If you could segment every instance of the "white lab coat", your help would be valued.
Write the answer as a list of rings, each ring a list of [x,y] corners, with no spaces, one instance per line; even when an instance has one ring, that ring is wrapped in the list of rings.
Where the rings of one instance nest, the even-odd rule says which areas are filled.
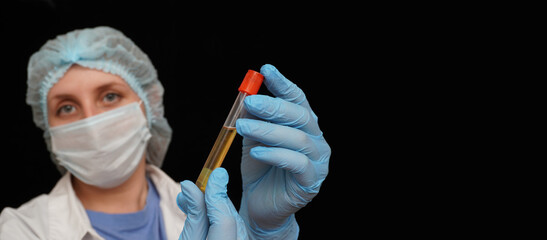
[[[17,239],[78,239],[95,240],[102,239],[92,227],[88,217],[83,206],[75,194],[70,181],[70,173],[67,172],[57,183],[53,190],[48,194],[43,194],[22,205],[17,209],[6,207],[0,215],[0,240]],[[182,230],[186,216],[178,207],[176,203],[176,197],[180,190],[180,185],[173,180],[160,169],[147,163],[146,171],[151,180],[155,185],[160,197],[160,206],[164,220],[165,231],[169,240],[178,238]]]

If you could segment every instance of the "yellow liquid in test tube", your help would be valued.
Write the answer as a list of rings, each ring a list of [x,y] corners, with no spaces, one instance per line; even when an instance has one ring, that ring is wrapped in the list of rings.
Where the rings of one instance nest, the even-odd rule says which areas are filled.
[[[220,167],[237,133],[235,127],[229,127],[223,126],[214,144],[213,149],[210,153],[200,174],[195,184],[204,192],[207,184],[207,181],[212,171],[217,168]]]
[[[257,93],[264,78],[260,73],[250,70],[249,70],[238,90],[239,92],[237,97],[220,132],[208,157],[204,165],[196,182],[196,184],[203,193],[205,190],[209,177],[214,169],[220,167],[236,135],[236,120],[244,114],[244,100],[246,96],[253,95]]]

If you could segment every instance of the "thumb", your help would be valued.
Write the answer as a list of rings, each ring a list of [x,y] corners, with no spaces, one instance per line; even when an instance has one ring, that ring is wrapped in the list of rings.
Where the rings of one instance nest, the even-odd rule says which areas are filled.
[[[186,180],[181,183],[181,192],[177,196],[177,204],[182,211],[187,215],[184,226],[183,230],[179,238],[180,239],[188,240],[192,239],[206,239],[209,223],[207,217],[204,196],[200,189],[193,183],[190,181]]]
[[[245,225],[227,194],[228,172],[223,168],[217,168],[210,175],[205,192],[205,200],[210,226],[208,240],[228,239],[247,239]]]

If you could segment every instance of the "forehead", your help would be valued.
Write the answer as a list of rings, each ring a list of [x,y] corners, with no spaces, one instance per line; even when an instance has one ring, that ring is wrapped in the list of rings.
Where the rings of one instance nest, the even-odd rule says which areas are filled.
[[[58,94],[76,94],[88,91],[92,91],[99,87],[107,85],[115,85],[118,87],[123,87],[129,89],[131,89],[129,85],[119,76],[94,69],[84,67],[77,65],[73,65],[67,71],[50,89],[48,93],[48,99]]]

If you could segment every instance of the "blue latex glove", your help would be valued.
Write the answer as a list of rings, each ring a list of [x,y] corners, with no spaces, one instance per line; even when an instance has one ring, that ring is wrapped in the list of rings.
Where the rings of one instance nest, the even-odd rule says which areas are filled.
[[[178,240],[202,239],[206,239],[209,228],[209,223],[205,204],[204,195],[198,187],[193,182],[186,180],[181,183],[181,192],[177,196],[177,205],[187,216],[185,221],[183,230]]]
[[[241,168],[243,185],[243,195],[240,210],[241,217],[247,222],[250,238],[269,239],[296,239],[299,231],[295,218],[294,213],[311,201],[318,193],[321,185],[328,173],[328,165],[331,151],[318,126],[317,117],[312,110],[302,90],[283,76],[273,65],[263,65],[260,71],[265,78],[264,82],[269,91],[277,98],[261,95],[248,96],[244,102],[247,112],[262,120],[240,119],[236,122],[237,132],[244,137]]]
[[[177,203],[179,207],[187,216],[184,227],[179,239],[189,240],[200,239],[219,240],[248,239],[247,232],[245,224],[233,205],[227,194],[228,172],[223,168],[217,168],[211,173],[206,187],[205,194],[193,183],[187,180],[181,183],[181,192],[177,197]]]

